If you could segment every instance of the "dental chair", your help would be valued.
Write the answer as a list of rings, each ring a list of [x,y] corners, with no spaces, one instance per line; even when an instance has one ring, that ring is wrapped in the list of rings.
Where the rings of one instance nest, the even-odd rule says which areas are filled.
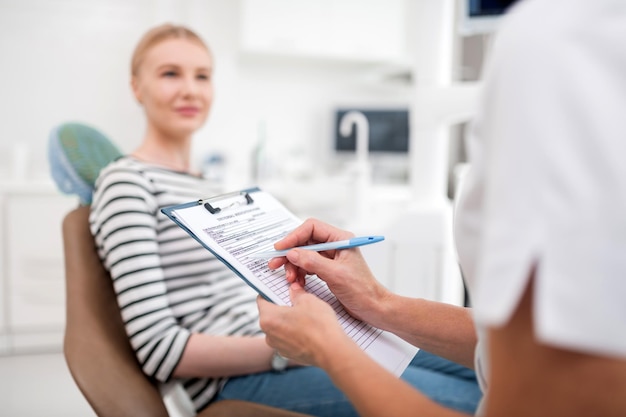
[[[62,225],[66,287],[66,324],[63,349],[65,359],[73,379],[97,416],[102,417],[165,417],[173,415],[184,415],[167,400],[156,383],[143,373],[127,338],[110,277],[100,260],[89,227],[88,218],[90,209],[88,205],[82,205],[66,214]],[[210,404],[197,417],[307,417],[302,414],[239,400],[225,400]],[[71,168],[71,164],[58,163],[65,156],[60,154],[68,142],[63,144],[58,136],[60,132],[67,132],[68,126],[64,124],[52,131],[50,147],[51,167],[57,170],[54,176],[56,182],[65,181],[62,190],[73,190],[68,177],[76,173],[66,173],[58,170]],[[83,151],[102,153],[104,148],[108,149],[110,158],[116,156],[116,148],[110,146],[106,138],[88,126],[73,124],[69,127],[70,134],[98,135],[79,140],[93,141],[90,145],[82,147]],[[85,204],[92,200],[81,182],[81,203]],[[81,181],[92,186],[83,176]],[[92,164],[90,170],[99,169]]]

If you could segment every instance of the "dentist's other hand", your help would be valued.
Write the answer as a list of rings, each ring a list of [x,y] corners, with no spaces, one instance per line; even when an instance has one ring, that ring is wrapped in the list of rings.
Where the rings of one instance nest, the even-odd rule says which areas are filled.
[[[278,350],[280,354],[292,360],[302,364],[320,366],[326,366],[332,350],[343,344],[353,344],[340,326],[336,315],[330,305],[313,295],[307,293],[301,285],[297,282],[290,285],[290,296],[292,303],[292,307],[280,306],[270,303],[259,296],[257,300],[260,316],[260,325],[266,336],[266,341],[268,345]]]
[[[378,282],[372,274],[359,249],[347,249],[319,252],[296,249],[291,250],[285,257],[271,259],[268,264],[270,268],[276,269],[284,265],[286,272],[287,280],[292,283],[297,282],[304,287],[306,274],[315,274],[327,283],[331,290],[344,306],[353,316],[370,323],[376,325],[377,318],[381,317],[381,311],[394,295]],[[349,239],[355,236],[351,233],[337,228],[315,219],[309,219],[283,239],[275,244],[275,248],[279,250],[306,245]]]

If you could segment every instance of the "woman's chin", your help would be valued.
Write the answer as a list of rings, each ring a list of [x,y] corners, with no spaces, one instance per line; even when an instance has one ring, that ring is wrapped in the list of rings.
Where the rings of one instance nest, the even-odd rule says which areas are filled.
[[[188,132],[190,134],[192,134],[203,126],[207,118],[189,118],[181,120],[177,124],[180,130]]]
[[[171,136],[185,138],[189,137],[202,127],[203,124],[196,121],[193,122],[179,123],[175,125],[170,127],[168,130]]]

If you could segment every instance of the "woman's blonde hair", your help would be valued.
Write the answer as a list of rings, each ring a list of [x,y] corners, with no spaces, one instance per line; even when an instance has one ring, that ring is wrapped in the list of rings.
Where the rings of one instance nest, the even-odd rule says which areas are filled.
[[[193,31],[186,27],[167,23],[154,27],[145,33],[137,45],[133,53],[131,63],[131,76],[137,76],[139,68],[147,52],[153,47],[159,43],[169,39],[187,39],[196,42],[200,45],[210,54],[210,50],[204,41]]]

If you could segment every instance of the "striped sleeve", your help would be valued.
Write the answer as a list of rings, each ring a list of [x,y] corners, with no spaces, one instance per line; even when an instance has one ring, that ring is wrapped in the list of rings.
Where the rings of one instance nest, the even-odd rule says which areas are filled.
[[[110,272],[125,328],[132,346],[144,372],[155,379],[165,382],[170,378],[181,357],[190,334],[189,330],[180,326],[169,306],[157,238],[157,219],[158,207],[153,186],[139,171],[114,166],[103,171],[98,180],[91,211],[90,224],[100,256],[106,268]]]

